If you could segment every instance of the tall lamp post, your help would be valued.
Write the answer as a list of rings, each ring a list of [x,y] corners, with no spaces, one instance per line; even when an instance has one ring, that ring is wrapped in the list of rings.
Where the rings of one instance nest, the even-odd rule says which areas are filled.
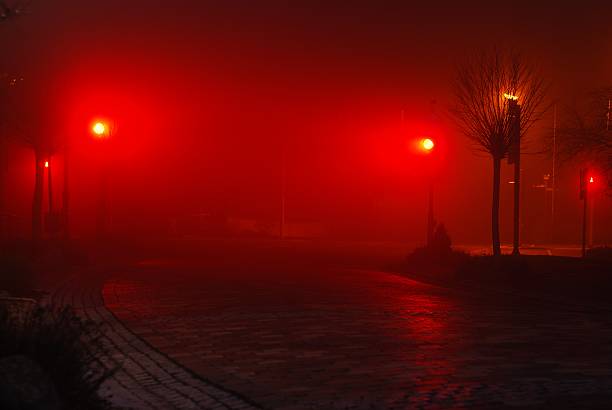
[[[587,225],[589,221],[589,204],[590,206],[590,228],[589,233],[591,236],[591,243],[592,241],[593,219],[593,206],[592,208],[593,200],[592,193],[595,180],[594,176],[590,173],[588,168],[580,168],[580,197],[583,201],[583,213],[582,236],[582,257],[586,257],[587,243]]]
[[[434,216],[434,178],[431,172],[429,176],[428,187],[428,205],[427,228],[427,246],[431,246],[434,234],[435,224],[436,224]],[[423,152],[427,154],[432,154],[435,144],[432,139],[428,138],[423,138],[420,142],[420,147]]]
[[[100,173],[100,189],[97,207],[96,232],[99,239],[105,238],[107,232],[108,216],[108,187],[109,183],[108,168],[109,165],[107,147],[107,140],[111,135],[111,131],[107,124],[104,122],[99,121],[94,124],[91,130],[95,138],[101,142],[104,147],[101,153],[102,157]]]
[[[520,123],[521,119],[521,108],[516,95],[505,93],[504,97],[508,102],[508,112],[510,124],[510,146],[508,158],[508,164],[514,164],[514,222],[513,248],[512,255],[520,255],[520,181],[521,177],[520,162],[520,141],[521,127]]]

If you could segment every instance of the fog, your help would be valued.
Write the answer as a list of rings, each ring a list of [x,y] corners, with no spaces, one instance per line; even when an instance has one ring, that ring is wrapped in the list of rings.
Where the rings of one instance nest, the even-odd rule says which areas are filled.
[[[28,113],[27,127],[34,134],[71,143],[71,227],[77,237],[94,233],[95,207],[103,161],[109,161],[110,203],[113,233],[166,236],[180,220],[196,214],[273,224],[280,218],[284,163],[285,221],[319,227],[316,235],[365,240],[425,240],[427,182],[435,174],[436,220],[445,223],[457,243],[485,243],[490,236],[491,160],[475,153],[447,116],[455,65],[466,55],[490,47],[514,48],[539,65],[552,84],[549,100],[564,101],[595,86],[605,85],[612,70],[612,31],[605,17],[605,5],[583,4],[582,8],[482,4],[413,6],[399,2],[382,6],[376,2],[268,2],[34,1],[26,14],[0,27],[1,70],[23,78],[19,99]],[[558,169],[557,229],[551,233],[544,191],[535,187],[551,169],[551,158],[540,152],[542,137],[552,129],[551,112],[532,130],[524,159],[523,232],[524,242],[579,242],[580,220],[576,163]],[[6,205],[20,235],[28,235],[34,175],[33,152],[19,143],[12,143],[4,176]],[[505,166],[502,176],[502,241],[511,239],[512,184],[510,167]],[[439,140],[440,154],[433,165],[410,151],[409,142],[426,134]],[[610,242],[610,199],[604,196],[597,200],[595,242]],[[113,122],[114,130],[105,147],[91,137],[90,126],[99,118]],[[52,156],[56,208],[61,206],[63,150]]]

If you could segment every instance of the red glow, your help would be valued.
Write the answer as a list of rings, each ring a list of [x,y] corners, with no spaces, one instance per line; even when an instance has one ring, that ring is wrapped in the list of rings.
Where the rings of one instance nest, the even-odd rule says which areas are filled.
[[[49,167],[49,162],[47,161],[44,162],[44,167],[47,168]]]
[[[594,183],[594,178],[591,176],[589,180],[589,183]]]

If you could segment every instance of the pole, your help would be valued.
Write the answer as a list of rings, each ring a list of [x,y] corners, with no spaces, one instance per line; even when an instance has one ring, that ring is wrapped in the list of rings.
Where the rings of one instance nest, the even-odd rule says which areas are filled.
[[[48,164],[47,170],[48,176],[48,202],[49,216],[50,218],[53,211],[53,205],[52,184],[52,177],[51,166],[51,162],[49,159]]]
[[[583,216],[582,237],[582,257],[586,257],[586,244],[587,222],[587,215],[588,189],[585,189],[584,194],[583,203],[584,201],[583,208]]]
[[[555,103],[553,114],[553,138],[552,161],[552,176],[551,206],[551,242],[554,241],[555,233],[555,216],[554,218],[555,210],[555,201],[556,179],[556,140],[557,118],[557,108]]]
[[[98,204],[97,227],[97,233],[98,239],[105,239],[107,233],[108,211],[108,204],[109,166],[107,144],[102,144],[101,150],[102,152],[102,163],[100,169],[101,173],[100,178],[100,188]]]
[[[283,239],[285,234],[285,212],[286,180],[285,182],[286,176],[285,146],[284,143],[282,147],[281,158],[281,204],[280,225],[280,229],[279,233],[280,239]]]
[[[433,241],[435,220],[434,219],[434,187],[433,178],[431,178],[429,183],[428,192],[428,208],[427,231],[427,246],[430,247]]]
[[[608,101],[608,109],[606,119],[606,131],[608,131],[610,130],[609,126],[610,122],[611,110],[611,105],[612,99],[609,98]]]
[[[39,243],[42,237],[42,216],[44,192],[44,157],[40,150],[41,149],[35,149],[35,185],[32,208],[32,238],[35,245]]]
[[[520,165],[520,122],[521,110],[520,105],[513,100],[510,100],[510,105],[513,117],[512,135],[513,141],[514,159],[513,157],[514,165],[514,224],[513,247],[512,255],[520,255],[520,182],[521,176]]]
[[[514,165],[514,225],[513,248],[512,255],[519,255],[520,253],[520,189],[520,156],[518,156]]]
[[[62,202],[63,208],[63,231],[65,240],[70,240],[69,213],[69,201],[70,197],[69,192],[69,147],[67,139],[64,148],[64,175],[63,198]]]
[[[589,234],[588,247],[591,248],[593,247],[593,238],[594,216],[594,208],[595,198],[593,195],[590,199],[589,208]]]

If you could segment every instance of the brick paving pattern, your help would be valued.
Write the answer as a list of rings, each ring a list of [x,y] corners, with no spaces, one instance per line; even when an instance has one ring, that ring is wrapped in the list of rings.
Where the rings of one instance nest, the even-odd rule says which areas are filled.
[[[258,270],[213,268],[186,263],[154,261],[115,273],[103,286],[105,305],[138,336],[206,379],[234,391],[269,409],[538,408],[609,408],[612,398],[612,315],[505,295],[489,297],[449,291],[383,272],[335,269],[308,269],[285,271],[278,267]]]
[[[233,409],[245,410],[259,408],[230,393],[197,377],[150,346],[124,326],[104,307],[101,291],[102,275],[92,275],[83,279],[74,278],[56,287],[45,302],[58,306],[70,305],[84,319],[98,323],[103,331],[102,341],[110,354],[101,357],[101,362],[109,369],[118,369],[111,379],[104,383],[101,388],[101,394],[109,399],[114,406],[123,409]]]

